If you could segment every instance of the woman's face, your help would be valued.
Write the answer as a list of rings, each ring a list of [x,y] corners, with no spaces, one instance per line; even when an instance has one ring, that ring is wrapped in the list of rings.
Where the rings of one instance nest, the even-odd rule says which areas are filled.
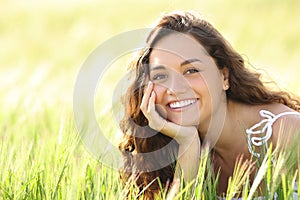
[[[224,77],[222,76],[222,72],[218,69],[212,57],[209,55],[201,44],[191,36],[184,34],[170,34],[157,42],[150,55],[149,63],[150,79],[154,84],[154,91],[156,94],[156,107],[158,112],[164,117],[170,121],[180,125],[190,126],[191,125],[198,126],[202,124],[210,125],[211,115],[219,104],[223,90],[222,85]]]

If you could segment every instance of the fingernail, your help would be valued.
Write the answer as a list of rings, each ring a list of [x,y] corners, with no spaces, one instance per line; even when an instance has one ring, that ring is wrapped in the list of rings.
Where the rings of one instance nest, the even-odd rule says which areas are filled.
[[[151,96],[155,96],[155,92],[153,90],[151,93]]]
[[[150,80],[148,83],[148,86],[149,88],[152,83]]]

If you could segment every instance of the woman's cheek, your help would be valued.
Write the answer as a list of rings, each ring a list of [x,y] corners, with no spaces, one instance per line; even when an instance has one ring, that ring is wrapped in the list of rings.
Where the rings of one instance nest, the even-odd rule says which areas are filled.
[[[155,84],[153,90],[155,92],[156,96],[155,103],[157,104],[161,104],[162,106],[163,102],[163,94],[165,89],[161,86],[157,84]]]
[[[153,89],[154,93],[155,91],[156,97],[155,103],[156,105],[156,109],[159,114],[164,118],[166,119],[167,117],[167,112],[165,106],[165,104],[163,100],[164,96],[164,92],[167,90],[163,87],[158,85],[155,85]]]

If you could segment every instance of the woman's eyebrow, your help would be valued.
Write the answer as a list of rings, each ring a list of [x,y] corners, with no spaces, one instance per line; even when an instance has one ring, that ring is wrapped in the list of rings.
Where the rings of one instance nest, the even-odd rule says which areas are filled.
[[[201,62],[202,64],[202,61],[196,58],[193,58],[186,60],[181,63],[180,65],[181,67],[185,65],[190,64],[194,62]]]
[[[180,64],[181,67],[185,65],[190,64],[194,62],[199,62],[203,63],[202,62],[200,59],[196,58],[190,58],[192,59],[188,59],[184,61],[181,63]],[[150,67],[150,71],[157,70],[167,69],[166,68],[164,65],[155,65],[152,67]]]
[[[167,69],[166,68],[166,67],[162,65],[157,65],[152,67],[151,66],[150,71],[155,70]]]

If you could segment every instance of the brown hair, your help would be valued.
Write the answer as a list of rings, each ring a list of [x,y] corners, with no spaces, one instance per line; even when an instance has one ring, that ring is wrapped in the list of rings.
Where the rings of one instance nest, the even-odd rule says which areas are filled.
[[[229,83],[230,87],[226,92],[227,98],[236,101],[252,105],[259,104],[281,103],[299,112],[300,110],[300,104],[299,99],[284,91],[274,91],[267,88],[261,80],[261,74],[250,70],[246,68],[244,60],[240,54],[236,52],[220,33],[208,22],[189,12],[182,13],[173,13],[162,16],[155,27],[150,33],[147,40],[148,47],[144,48],[140,53],[136,60],[130,64],[131,69],[135,74],[135,79],[133,83],[129,88],[124,98],[125,114],[120,126],[124,134],[124,138],[119,147],[124,156],[125,161],[121,176],[125,181],[132,180],[135,186],[141,191],[152,181],[158,177],[163,188],[167,187],[169,183],[173,181],[174,169],[177,154],[178,144],[170,138],[160,133],[155,133],[155,131],[148,127],[148,122],[140,109],[144,89],[147,79],[148,69],[147,65],[152,48],[158,40],[174,31],[190,35],[196,39],[205,48],[209,55],[213,58],[219,69],[226,67],[229,69]],[[144,197],[147,199],[152,199],[154,194],[160,189],[158,181],[154,181],[149,188],[145,190]],[[143,155],[143,153],[152,152],[165,147],[164,153],[151,154],[149,157]],[[167,160],[170,164],[166,166],[158,164],[163,160]],[[128,177],[136,177],[131,179]]]

